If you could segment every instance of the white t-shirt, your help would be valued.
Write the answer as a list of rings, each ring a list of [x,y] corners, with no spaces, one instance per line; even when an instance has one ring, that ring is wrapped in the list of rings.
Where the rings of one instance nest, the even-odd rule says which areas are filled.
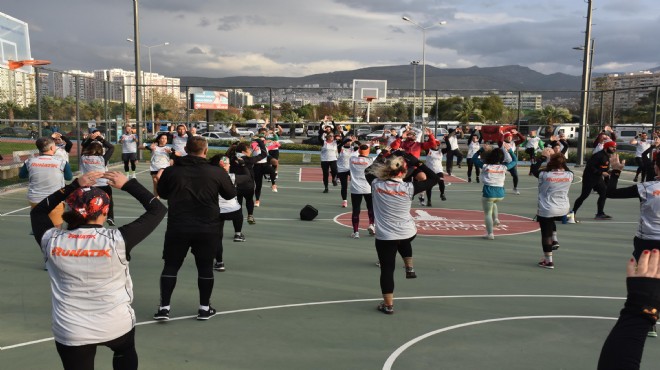
[[[137,151],[137,138],[135,134],[123,134],[120,139],[122,146],[122,153],[136,153]]]
[[[505,165],[497,164],[494,165],[484,165],[480,174],[481,182],[485,185],[497,187],[503,187],[505,182],[505,176],[508,168]]]
[[[656,194],[660,193],[660,181],[650,181],[650,182],[637,183],[638,192],[641,198],[640,211],[640,219],[636,235],[638,238],[648,240],[660,240],[660,221],[659,217],[660,213],[660,198]]]
[[[64,169],[66,165],[66,161],[51,155],[41,155],[36,157],[31,157],[24,162],[29,174],[29,179],[27,197],[30,203],[38,203],[45,198],[54,192],[65,186],[64,173]]]
[[[351,194],[371,194],[371,186],[366,179],[365,174],[366,168],[370,166],[373,162],[373,158],[360,156],[359,155],[350,157],[350,165],[349,163],[351,181],[350,184],[350,190]]]
[[[429,149],[426,156],[426,163],[425,161],[426,166],[430,168],[433,172],[437,174],[439,173],[443,173],[443,166],[442,162],[443,158],[443,154],[441,150],[437,150]]]
[[[350,166],[350,161],[351,157],[358,155],[358,152],[353,150],[352,146],[348,147],[342,147],[339,153],[337,161],[337,170],[339,173],[346,172],[350,171],[349,164]]]
[[[573,178],[573,173],[570,171],[542,171],[539,173],[538,198],[538,204],[537,215],[543,217],[555,217],[567,215],[570,210],[570,204],[568,195]]]
[[[103,156],[94,156],[83,155],[81,158],[81,172],[84,174],[90,172],[107,172],[107,167]],[[108,180],[104,178],[98,178],[93,186],[108,186]]]
[[[321,161],[325,162],[330,161],[336,161],[338,157],[338,153],[337,142],[334,140],[330,142],[324,140],[321,150]]]
[[[372,192],[374,213],[375,219],[376,239],[383,240],[401,240],[413,237],[417,232],[416,226],[413,218],[410,214],[411,201],[414,197],[414,187],[412,183],[404,182],[401,180],[390,180],[384,181],[376,178],[372,183]]]
[[[51,283],[52,299],[52,330],[56,341],[65,345],[74,346],[105,342],[117,338],[131,330],[137,321],[131,303],[133,298],[132,281],[130,276],[124,240],[119,230],[102,228],[81,228],[69,231],[52,228],[45,233],[41,241],[41,249],[45,259]]]
[[[170,153],[167,152],[168,149],[171,149],[169,145],[163,146],[156,146],[152,151],[152,155],[150,165],[150,171],[158,171],[167,167],[169,167],[170,163]]]

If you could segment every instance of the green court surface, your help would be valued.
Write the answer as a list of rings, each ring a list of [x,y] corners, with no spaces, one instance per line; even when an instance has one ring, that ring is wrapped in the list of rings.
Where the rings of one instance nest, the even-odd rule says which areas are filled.
[[[485,240],[479,236],[456,237],[419,235],[413,242],[417,279],[405,279],[401,261],[397,260],[394,315],[384,315],[375,309],[380,300],[379,272],[373,238],[362,229],[360,239],[350,239],[351,228],[335,223],[335,217],[351,210],[340,206],[339,186],[324,195],[321,182],[299,182],[300,166],[281,166],[277,194],[264,186],[260,207],[255,209],[256,225],[244,224],[245,243],[233,243],[231,222],[225,225],[225,272],[216,272],[212,304],[220,313],[207,322],[195,321],[198,303],[196,271],[190,255],[181,270],[172,301],[171,321],[160,324],[151,320],[158,303],[161,254],[166,221],[132,252],[131,270],[135,295],[134,306],[139,323],[136,338],[141,369],[595,369],[600,349],[623,304],[625,293],[625,265],[630,256],[639,210],[638,200],[607,200],[606,212],[614,217],[611,221],[593,221],[597,196],[592,193],[578,213],[581,224],[558,225],[560,247],[554,256],[556,268],[550,271],[536,266],[542,255],[539,230]],[[50,286],[37,243],[31,238],[25,189],[0,194],[0,279],[0,369],[61,369],[50,328]],[[511,179],[507,176],[507,196],[499,205],[500,212],[532,218],[536,210],[536,179],[527,175],[527,168],[520,168],[520,195],[511,194]],[[436,186],[433,201],[434,208],[481,210],[481,185],[474,183],[454,183],[447,187],[447,201],[441,202]],[[126,193],[116,192],[115,214],[119,226],[139,216],[141,209]],[[660,337],[647,340],[642,369],[658,368]],[[111,369],[111,350],[99,347],[95,369]],[[308,203],[320,211],[315,221],[300,221],[298,211]],[[151,190],[148,172],[141,172],[137,179]],[[623,174],[620,186],[631,185],[631,174]],[[580,192],[580,183],[571,187],[571,202]],[[454,176],[465,177],[465,167],[455,170]],[[415,201],[412,207],[426,210]]]

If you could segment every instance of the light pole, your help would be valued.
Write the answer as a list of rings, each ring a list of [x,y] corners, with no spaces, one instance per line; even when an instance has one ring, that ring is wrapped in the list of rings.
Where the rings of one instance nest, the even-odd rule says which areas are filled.
[[[593,67],[593,60],[595,45],[595,39],[591,39],[590,56],[588,69],[588,73],[587,86],[589,91],[591,88],[591,84],[593,72],[592,65]],[[586,105],[587,118],[588,118],[589,110],[589,94],[587,94],[587,99],[585,103]],[[582,46],[577,46],[572,48],[575,50],[584,51],[586,47]]]
[[[417,60],[414,60],[409,63],[414,66],[413,67],[413,112],[412,117],[413,121],[412,124],[416,123],[415,122],[416,108],[416,70],[417,66],[421,63]]]
[[[414,21],[410,18],[406,16],[402,16],[403,20],[411,23],[417,27],[422,30],[422,65],[423,69],[422,74],[423,72],[422,81],[422,108],[421,112],[422,122],[422,127],[424,124],[425,102],[425,81],[426,83],[425,75],[426,77],[425,70],[425,65],[426,67],[425,58],[426,32],[426,30],[434,27],[440,25],[444,25],[448,22],[444,21],[438,22],[426,27],[424,27]]]
[[[169,45],[169,42],[165,42],[160,44],[148,46],[149,45],[139,45],[148,49],[149,69],[149,80],[150,96],[151,112],[152,134],[155,134],[154,107],[153,92],[152,79],[153,81],[152,68],[151,49],[156,47],[165,46]],[[128,42],[134,42],[134,40],[130,38],[126,38]]]
[[[582,80],[581,99],[581,117],[579,129],[579,143],[577,149],[577,166],[582,166],[584,162],[584,158],[586,146],[587,124],[587,120],[588,116],[587,107],[589,83],[589,68],[591,59],[591,55],[590,51],[592,51],[591,41],[592,13],[592,0],[587,0],[588,5],[586,26],[584,47]]]

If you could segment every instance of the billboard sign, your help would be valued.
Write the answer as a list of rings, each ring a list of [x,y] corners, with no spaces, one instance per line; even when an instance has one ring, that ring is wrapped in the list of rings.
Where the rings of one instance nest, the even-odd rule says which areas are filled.
[[[14,18],[3,13],[0,13],[0,67],[4,68],[8,68],[8,60],[31,60],[30,44],[29,40],[28,25],[27,23]],[[32,73],[32,67],[25,66],[18,69],[23,72]]]
[[[204,92],[191,94],[191,108],[196,109],[226,110],[229,106],[228,101],[228,92],[224,91],[202,91]]]

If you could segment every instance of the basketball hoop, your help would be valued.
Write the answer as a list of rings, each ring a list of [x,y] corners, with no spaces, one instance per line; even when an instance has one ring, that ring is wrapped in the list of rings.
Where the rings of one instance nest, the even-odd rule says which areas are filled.
[[[373,96],[365,96],[364,99],[369,103],[370,103],[377,98]]]
[[[51,62],[47,60],[24,60],[20,61],[8,60],[8,67],[10,70],[14,70],[22,67],[25,65],[30,65],[34,66],[45,65],[51,64]]]

